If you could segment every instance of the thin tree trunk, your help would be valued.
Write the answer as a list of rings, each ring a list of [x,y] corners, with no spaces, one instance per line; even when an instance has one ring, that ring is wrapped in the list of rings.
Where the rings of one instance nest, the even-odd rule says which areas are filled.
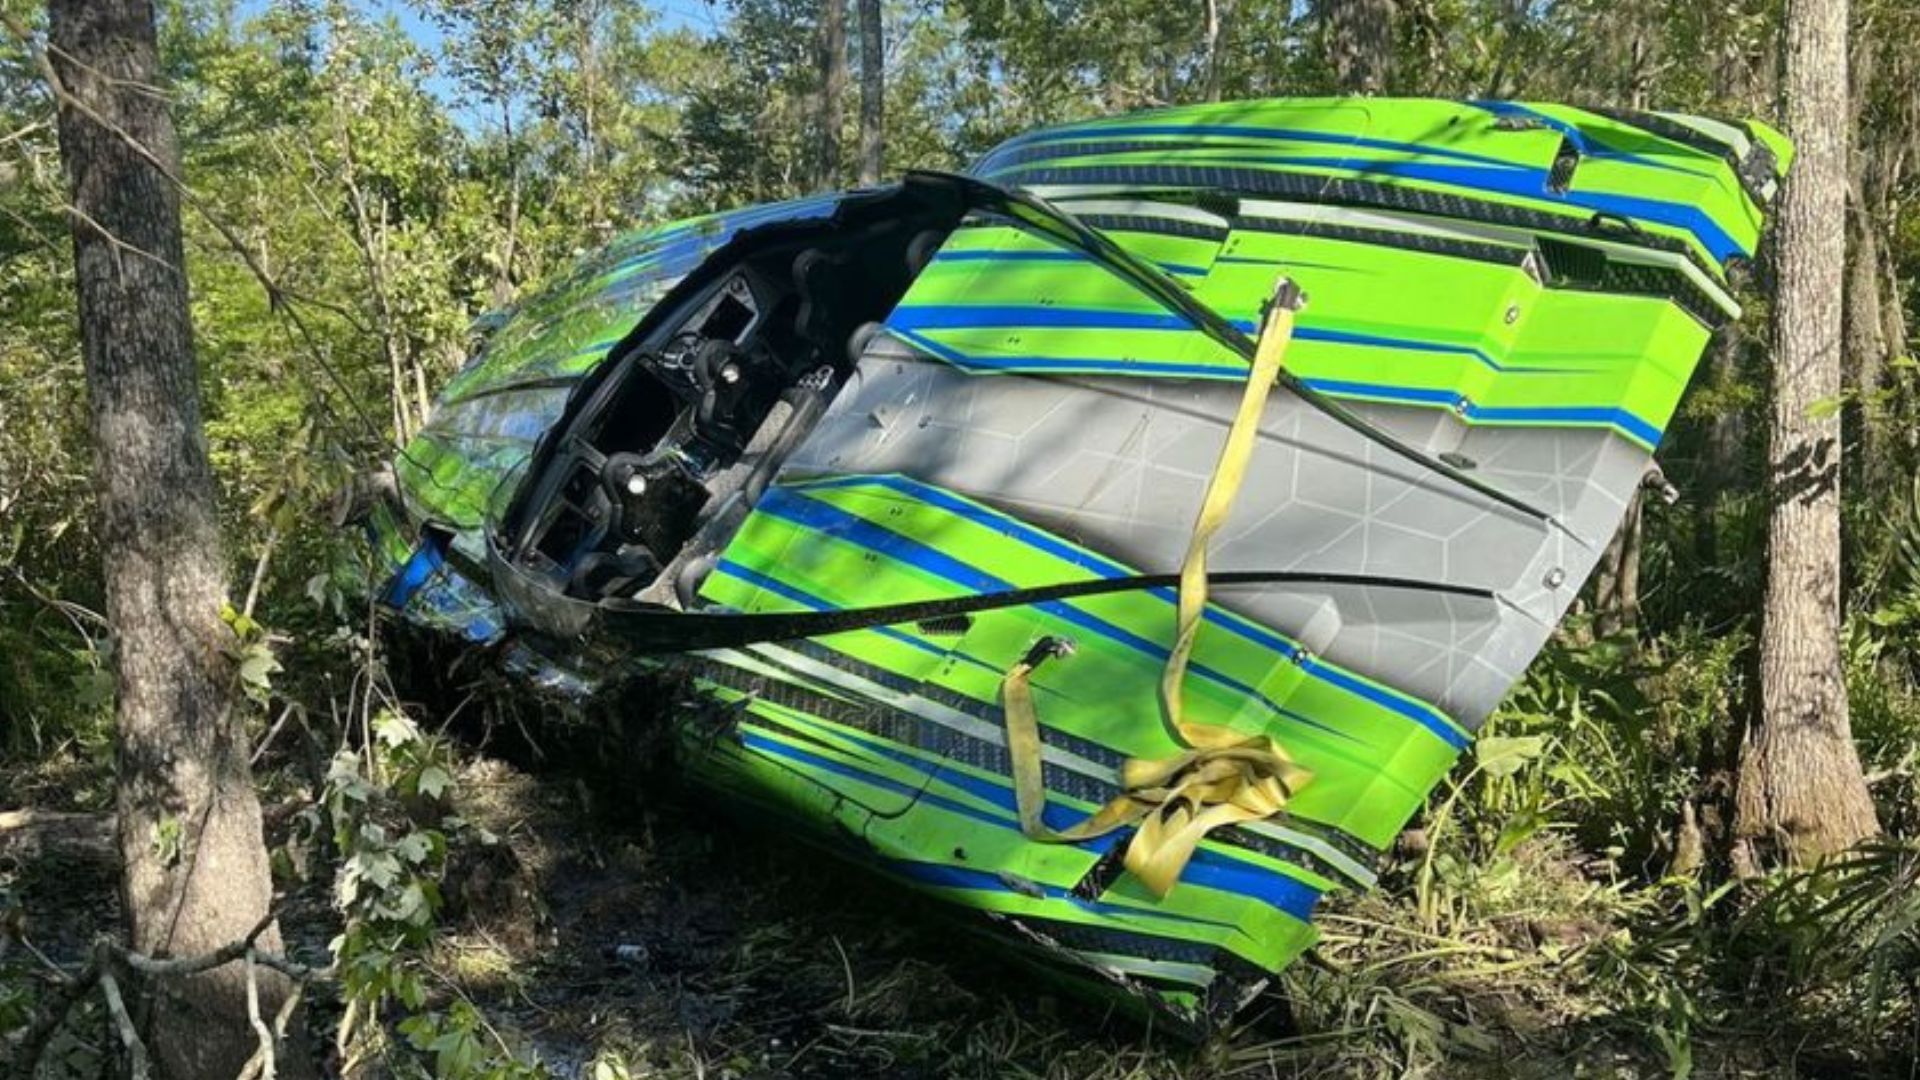
[[[601,12],[599,5],[588,3],[580,5],[576,13],[577,62],[582,82],[582,125],[584,170],[589,196],[589,227],[597,232],[605,225],[604,191],[599,174],[601,152],[597,112],[600,89],[599,54],[597,37]]]
[[[406,352],[387,286],[387,255],[384,207],[377,222],[359,181],[356,149],[350,127],[342,122],[337,128],[341,140],[343,167],[341,177],[354,217],[354,239],[365,269],[377,317],[382,352],[388,364],[390,409],[394,444],[403,448],[411,439],[414,431],[413,404],[408,384]]]
[[[1911,359],[1910,340],[1902,285],[1893,253],[1889,246],[1882,245],[1883,271],[1880,282],[1885,291],[1881,305],[1884,323],[1884,334],[1892,356]],[[1902,461],[1913,462],[1920,453],[1920,423],[1893,424],[1890,435],[1898,445],[1898,458],[1892,446],[1885,455],[1889,467],[1898,467]],[[1895,368],[1890,382],[1896,399],[1892,406],[1900,416],[1912,416],[1916,397],[1916,384],[1911,367]]]
[[[1744,481],[1743,449],[1747,438],[1747,409],[1739,407],[1717,409],[1707,424],[1702,453],[1703,463],[1692,502],[1696,518],[1696,554],[1705,565],[1719,565],[1723,557],[1720,547],[1720,522],[1727,512],[1728,492],[1739,489]],[[1741,323],[1727,324],[1716,333],[1709,349],[1708,378],[1715,394],[1725,394],[1741,380],[1740,360],[1747,336]]]
[[[1639,589],[1643,528],[1644,489],[1637,489],[1628,504],[1620,526],[1600,560],[1595,593],[1596,635],[1604,640],[1637,628],[1640,603]]]
[[[1221,96],[1221,57],[1220,52],[1223,29],[1222,0],[1205,0],[1205,19],[1203,29],[1203,57],[1202,61],[1203,79],[1202,91],[1204,99],[1209,102],[1218,102]]]
[[[1325,0],[1324,17],[1327,22],[1327,46],[1337,88],[1345,93],[1379,94],[1387,91],[1393,46],[1394,0]]]
[[[884,161],[884,140],[885,44],[880,0],[857,0],[861,60],[860,140],[860,184],[876,185],[882,176]]]
[[[220,609],[227,593],[213,481],[202,427],[176,187],[178,150],[158,78],[153,11],[148,0],[51,0],[51,59],[60,81],[59,142],[70,191],[80,326],[94,440],[107,613],[116,635],[118,843],[123,860],[123,898],[133,948],[154,955],[196,955],[242,939],[268,910],[272,884],[243,730],[235,711],[236,679]],[[164,1075],[178,1079],[233,1076],[255,1047],[241,966],[235,964],[186,980],[148,986],[151,1048]],[[289,991],[284,977],[261,975],[261,1008],[271,1016]],[[282,1052],[283,1074],[305,1075],[304,1059]],[[277,929],[260,938],[264,948],[279,949]]]
[[[509,185],[507,214],[499,259],[492,290],[492,304],[497,307],[504,307],[513,297],[513,269],[518,256],[518,232],[521,214],[521,180],[520,157],[514,134],[512,110],[503,97],[502,112],[504,133],[508,155]]]
[[[816,188],[832,188],[840,186],[842,170],[841,136],[844,119],[844,102],[847,73],[846,0],[825,0],[820,21],[820,68],[822,76],[819,123],[819,161]]]
[[[1769,482],[1769,570],[1761,642],[1761,710],[1742,747],[1736,810],[1736,838],[1744,865],[1781,856],[1799,864],[1842,849],[1879,831],[1876,816],[1851,736],[1839,636],[1841,430],[1837,411],[1828,406],[1840,392],[1847,162],[1846,0],[1789,0],[1786,28],[1786,126],[1800,153],[1785,187],[1780,212]]]

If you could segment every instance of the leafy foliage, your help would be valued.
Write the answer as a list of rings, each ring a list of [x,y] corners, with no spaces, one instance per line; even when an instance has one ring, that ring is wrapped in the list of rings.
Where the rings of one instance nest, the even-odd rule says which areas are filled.
[[[393,1029],[405,1042],[397,1047],[377,1024],[355,1053],[379,1053],[398,1074],[466,1080],[525,1080],[546,1075],[535,1058],[510,1048],[476,1008],[436,975],[428,957],[437,930],[450,836],[470,831],[466,823],[447,813],[455,768],[447,743],[427,736],[401,712],[384,712],[372,722],[373,742],[360,753],[345,749],[334,757],[319,805],[302,813],[303,843],[327,836],[338,859],[334,877],[334,904],[345,924],[331,945],[347,1010],[342,1026],[343,1037],[363,1021],[379,1019],[398,1009]],[[492,836],[475,835],[472,842],[494,843]]]
[[[186,222],[201,380],[237,595],[257,583],[257,619],[232,617],[234,655],[255,707],[249,721],[276,790],[319,797],[296,821],[281,869],[335,877],[345,1004],[365,1047],[402,1072],[477,1077],[530,1075],[527,1056],[435,972],[449,850],[482,839],[450,811],[450,749],[378,693],[378,637],[359,596],[332,581],[351,539],[322,523],[340,485],[389,456],[472,348],[476,320],[617,232],[675,215],[791,196],[850,177],[817,177],[817,6],[795,0],[656,9],[604,0],[445,0],[383,7],[340,0],[168,0],[161,7],[162,48],[193,201]],[[1683,502],[1647,510],[1641,619],[1624,633],[1600,637],[1591,611],[1551,644],[1405,846],[1381,898],[1345,899],[1313,961],[1286,976],[1303,1034],[1277,1045],[1244,1039],[1193,1066],[1196,1075],[1294,1064],[1392,1075],[1430,1070],[1485,1076],[1515,1044],[1571,1057],[1582,1038],[1645,1072],[1700,1073],[1767,1039],[1848,1073],[1913,1054],[1900,1032],[1915,1016],[1915,831],[1920,828],[1920,485],[1920,368],[1912,362],[1920,225],[1911,170],[1892,176],[1873,212],[1885,249],[1892,344],[1881,385],[1858,395],[1886,417],[1876,465],[1846,487],[1847,690],[1889,841],[1833,864],[1754,883],[1728,880],[1719,841],[1738,736],[1754,707],[1753,643],[1763,582],[1767,260],[1758,261],[1744,319],[1705,363],[1661,454]],[[107,805],[112,683],[90,506],[91,456],[51,102],[25,42],[0,35],[0,804]],[[956,168],[1015,131],[1118,109],[1197,100],[1213,82],[1226,97],[1331,91],[1324,4],[1163,5],[1137,0],[896,0],[887,5],[887,169]],[[1390,83],[1395,93],[1532,97],[1768,116],[1774,107],[1780,5],[1772,0],[1676,5],[1637,0],[1400,0]],[[1862,145],[1920,161],[1912,3],[1860,0],[1858,22],[1885,44],[1856,74]],[[13,952],[0,957],[0,1030],[16,1030],[35,991]],[[1011,1068],[992,1044],[1051,1040],[1010,1021],[978,1035],[979,1060]],[[0,9],[37,34],[38,2],[0,0]],[[1110,1073],[1173,1070],[1117,1057]],[[625,1076],[624,1059],[606,1054],[593,1075]]]

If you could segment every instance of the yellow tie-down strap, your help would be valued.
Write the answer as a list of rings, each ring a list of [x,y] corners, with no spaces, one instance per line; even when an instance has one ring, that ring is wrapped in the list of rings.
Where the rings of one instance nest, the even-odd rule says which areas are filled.
[[[1244,394],[1211,477],[1181,571],[1177,607],[1177,633],[1159,686],[1164,719],[1170,735],[1186,749],[1165,759],[1129,759],[1121,769],[1122,794],[1079,823],[1062,830],[1051,829],[1041,818],[1046,799],[1039,725],[1029,683],[1033,669],[1051,656],[1065,655],[1071,647],[1056,639],[1044,639],[1005,675],[1001,688],[1018,815],[1023,832],[1036,841],[1072,843],[1138,824],[1125,856],[1125,866],[1158,896],[1165,896],[1178,880],[1199,842],[1211,829],[1273,816],[1313,775],[1293,761],[1274,739],[1184,719],[1185,673],[1207,602],[1207,549],[1213,535],[1226,520],[1243,481],[1271,388],[1278,379],[1303,296],[1290,280],[1281,279],[1264,316]]]

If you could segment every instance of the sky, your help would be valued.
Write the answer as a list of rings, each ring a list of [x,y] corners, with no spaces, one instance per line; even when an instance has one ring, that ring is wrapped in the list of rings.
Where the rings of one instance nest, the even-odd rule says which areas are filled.
[[[355,7],[377,19],[392,18],[401,29],[426,50],[437,51],[443,36],[439,27],[423,13],[418,5],[404,0],[354,0]],[[700,32],[714,33],[724,20],[723,0],[652,0],[642,5],[650,8],[658,15],[662,29],[688,28]],[[449,105],[451,111],[464,122],[471,119],[460,106],[456,89],[446,76],[434,76],[426,81],[427,89]],[[276,0],[238,0],[236,11],[240,18],[245,19],[272,10]]]

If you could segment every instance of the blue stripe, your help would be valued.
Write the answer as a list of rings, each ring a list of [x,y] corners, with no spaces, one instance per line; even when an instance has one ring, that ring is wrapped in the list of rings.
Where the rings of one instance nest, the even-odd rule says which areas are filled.
[[[1638,438],[1650,448],[1657,448],[1663,436],[1662,429],[1624,409],[1599,407],[1505,407],[1483,406],[1469,403],[1467,411],[1470,418],[1497,421],[1601,424],[1611,424]]]
[[[918,541],[886,529],[826,503],[806,497],[791,488],[777,487],[768,490],[755,510],[846,541],[917,568],[978,593],[1013,590],[1016,586]],[[1031,605],[1048,614],[1164,662],[1170,653],[1161,645],[1062,601],[1050,601]],[[1197,662],[1189,665],[1193,674],[1257,701],[1271,712],[1343,738],[1352,738],[1338,729],[1277,704],[1254,687]]]
[[[1104,329],[1162,331],[1196,331],[1192,322],[1178,315],[1079,308],[1062,308],[1025,305],[901,305],[888,317],[888,328],[911,331],[974,329]],[[1299,326],[1293,332],[1298,340],[1470,357],[1494,372],[1559,375],[1592,373],[1591,369],[1551,368],[1503,365],[1479,347],[1454,343],[1434,342],[1326,328]],[[1257,331],[1257,321],[1249,319],[1229,320],[1235,328],[1249,334]]]
[[[1575,424],[1595,424],[1612,426],[1640,441],[1650,448],[1657,448],[1663,436],[1663,430],[1627,410],[1619,408],[1573,406],[1555,407],[1483,406],[1464,400],[1456,391],[1397,387],[1330,379],[1302,378],[1302,382],[1311,388],[1332,394],[1429,405],[1434,404],[1462,408],[1465,419],[1495,422]]]
[[[750,584],[816,611],[835,610],[832,604],[733,561],[724,559],[717,564],[716,569]],[[928,642],[890,627],[872,627],[877,633],[911,647],[944,658],[948,651]]]
[[[972,170],[976,174],[993,171],[993,161],[1005,151],[1037,143],[1145,136],[1206,137],[1220,136],[1334,145],[1395,152],[1488,165],[1512,167],[1514,163],[1497,157],[1409,142],[1297,129],[1227,124],[1136,123],[1107,125],[1083,125],[1043,130],[1016,137],[1000,145]],[[1169,148],[1179,148],[1179,143],[1169,143]]]
[[[716,570],[817,611],[839,610],[836,606],[821,598],[728,559],[722,559],[716,565]],[[956,648],[949,650],[889,626],[876,626],[867,629],[920,651],[944,658],[953,657],[993,673],[996,677],[1003,674],[1002,670]]]
[[[1196,364],[1022,355],[983,357],[969,355],[910,330],[888,327],[889,333],[932,356],[966,370],[1029,372],[1052,371],[1075,374],[1105,374],[1227,380],[1243,380],[1245,367],[1223,364]],[[1468,404],[1464,414],[1467,419],[1494,422],[1545,422],[1611,425],[1656,450],[1664,431],[1625,409],[1598,407],[1485,407]],[[1454,390],[1395,386],[1325,378],[1300,377],[1301,384],[1327,394],[1415,404],[1457,407],[1463,398]]]
[[[1320,892],[1287,874],[1275,872],[1215,850],[1196,848],[1180,880],[1245,895],[1257,897],[1305,921],[1309,919]],[[1017,815],[1017,797],[1010,784],[939,767],[928,769],[929,763],[899,748],[876,745],[874,749],[901,763],[917,769]],[[1048,800],[1041,813],[1044,824],[1061,831],[1084,820],[1086,812]],[[1075,844],[1103,854],[1117,833]]]
[[[933,261],[938,262],[1080,262],[1105,265],[1083,253],[1063,250],[1050,251],[980,249],[966,249],[955,251],[942,251],[936,254]],[[1192,276],[1205,276],[1209,268],[1191,264],[1150,260],[1167,272]]]
[[[1594,373],[1594,369],[1557,368],[1503,365],[1478,347],[1451,343],[1429,342],[1356,332],[1309,327],[1296,327],[1294,336],[1301,340],[1409,351],[1429,352],[1470,357],[1493,371],[1507,373],[1561,375]]]
[[[1729,258],[1750,253],[1698,205],[1694,205],[1616,193],[1583,191],[1554,192],[1547,190],[1547,170],[1512,171],[1414,163],[1370,163],[1360,169],[1361,174],[1378,173],[1562,203],[1672,226],[1692,233],[1718,262],[1725,263]]]
[[[1696,205],[1615,193],[1547,190],[1547,170],[1512,167],[1493,168],[1413,162],[1370,161],[1335,158],[1289,157],[1268,159],[1265,163],[1283,172],[1290,168],[1321,169],[1349,172],[1359,177],[1386,176],[1444,184],[1469,190],[1496,193],[1647,220],[1688,231],[1720,263],[1749,252],[1710,216]],[[1146,175],[1156,168],[1206,169],[1207,164],[1123,165],[1036,162],[1007,168],[1008,179],[1017,182],[1020,175],[1030,173],[1073,173],[1124,168]],[[1259,170],[1262,159],[1246,159],[1246,164],[1222,166]],[[1135,176],[1136,183],[1149,183],[1146,178]]]
[[[1290,875],[1250,865],[1210,850],[1197,848],[1180,880],[1260,900],[1304,922],[1310,921],[1321,892]],[[995,827],[1020,832],[1017,818],[998,815],[839,760],[797,747],[745,728],[740,732],[743,745],[914,799]],[[1149,917],[1220,926],[1232,925],[1166,911],[1089,901],[1059,887],[1033,881],[1050,899],[1063,900],[1099,914]],[[962,773],[935,769],[928,774],[971,791],[977,788],[998,805],[1002,794],[1011,801],[1011,792]],[[1120,830],[1072,846],[1103,855],[1131,832]],[[953,886],[1011,891],[997,876],[980,871],[993,884]],[[1066,811],[1068,824],[1085,816],[1049,801],[1048,809]],[[927,773],[926,763],[896,750],[903,761]],[[971,875],[966,868],[946,867],[955,874]]]
[[[1478,99],[1467,103],[1497,115],[1523,118],[1541,123],[1560,133],[1584,156],[1620,160],[1647,167],[1705,177],[1711,175],[1643,155],[1614,149],[1596,139],[1574,124],[1546,114],[1516,102],[1491,99]]]
[[[1146,375],[1179,378],[1244,379],[1245,366],[1239,363],[1197,364],[1148,361],[1118,361],[1106,358],[1075,358],[1023,355],[988,357],[967,354],[914,331],[888,325],[886,331],[915,348],[964,370],[1009,370],[1019,372],[1050,370],[1074,373],[1117,373],[1137,376]]]
[[[891,475],[842,477],[805,484],[809,488],[878,486],[892,489],[995,530],[1070,563],[1106,577],[1123,576],[1134,572],[1125,566],[1073,546],[1015,519],[904,476]],[[1412,719],[1458,749],[1465,749],[1471,739],[1439,713],[1414,700],[1398,696],[1323,663],[1302,664],[1307,673]],[[1260,625],[1209,607],[1203,615],[1206,621],[1276,651],[1293,660],[1311,659],[1294,643]],[[1292,710],[1278,709],[1282,715],[1328,730],[1334,730]],[[1177,594],[1171,589],[1149,590],[1168,604],[1177,604]]]
[[[911,331],[1010,328],[1043,328],[1193,331],[1195,327],[1191,320],[1171,313],[1065,308],[1025,305],[916,305],[904,304],[895,308],[886,321],[888,327]],[[1251,334],[1258,326],[1253,320],[1231,320],[1235,327]]]

